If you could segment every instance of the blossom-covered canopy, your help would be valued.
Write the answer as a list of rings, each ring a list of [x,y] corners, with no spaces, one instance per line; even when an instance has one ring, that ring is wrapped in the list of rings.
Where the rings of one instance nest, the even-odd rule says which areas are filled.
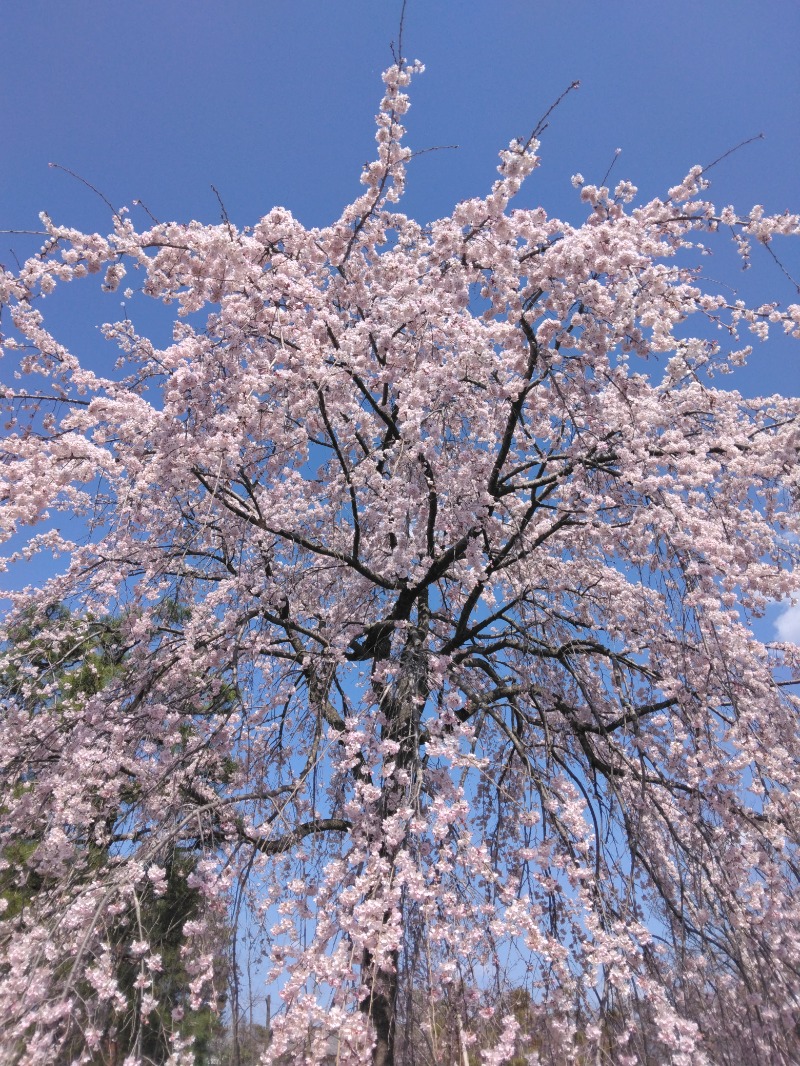
[[[265,1061],[320,1062],[335,1043],[338,1064],[407,1062],[417,1042],[432,1062],[446,1024],[489,1065],[524,1053],[541,1062],[789,1064],[798,1053],[800,760],[796,646],[761,642],[749,623],[798,584],[800,400],[781,396],[749,400],[711,376],[734,369],[772,329],[800,336],[800,305],[754,307],[704,288],[696,254],[729,228],[742,251],[800,232],[798,216],[715,209],[699,166],[664,197],[635,208],[636,188],[577,185],[588,216],[579,228],[512,201],[537,161],[537,136],[508,146],[489,196],[459,203],[451,216],[424,226],[398,212],[408,157],[401,122],[412,65],[387,71],[374,162],[363,171],[364,193],[328,228],[308,229],[279,207],[242,232],[230,224],[158,224],[140,232],[122,211],[107,238],[45,222],[43,251],[0,279],[7,363],[2,519],[14,558],[60,555],[59,576],[13,595],[4,633],[0,846],[15,884],[32,886],[23,907],[0,924],[0,1010],[4,1063],[96,1062],[121,1026],[146,1026],[160,963],[140,900],[165,890],[176,849],[193,856],[185,877],[207,903],[183,929],[188,1002],[219,1002],[219,954],[249,908],[280,1004]],[[99,352],[71,352],[47,326],[53,292],[90,273],[125,293],[130,317],[104,325]],[[65,694],[58,648],[90,646],[111,618],[123,637],[121,661],[105,684]],[[144,296],[176,309],[172,338],[161,344],[136,328]],[[195,1061],[176,1009],[171,1062]],[[134,958],[138,978],[123,989],[119,960]],[[525,1012],[508,1005],[525,989]]]

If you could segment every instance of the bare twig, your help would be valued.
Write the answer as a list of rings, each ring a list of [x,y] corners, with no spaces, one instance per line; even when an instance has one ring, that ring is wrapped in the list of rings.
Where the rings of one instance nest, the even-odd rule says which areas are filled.
[[[461,145],[453,144],[451,145],[435,146],[419,150],[413,153],[408,157],[409,161],[422,155],[441,150],[456,150],[460,148]]]
[[[534,128],[528,140],[527,145],[535,138],[538,138],[544,131],[548,125],[547,119],[560,104],[569,93],[580,88],[580,81],[576,79],[566,88],[542,116]]]
[[[608,178],[617,160],[621,154],[622,150],[621,148],[616,148],[613,157],[600,183],[601,186],[605,186]]]
[[[781,271],[794,287],[797,292],[800,293],[800,284],[789,272],[772,248],[770,243],[763,242],[760,242],[773,259]]]
[[[231,240],[233,242],[235,238],[234,230],[229,218],[225,205],[217,188],[211,183],[211,188],[215,195],[219,203],[221,210],[222,219],[226,226]]]
[[[391,52],[396,65],[401,65],[403,61],[403,37],[407,0],[403,0],[401,8],[400,18],[397,42],[396,47],[393,41],[390,46]]]
[[[132,205],[141,207],[152,221],[157,225],[161,224],[158,220],[144,203],[142,200],[137,198],[132,201]]]
[[[742,141],[719,156],[714,161],[703,167],[702,173],[704,174],[715,166],[740,149],[758,140],[762,140],[766,137],[763,133],[759,133]]]
[[[85,178],[68,168],[58,163],[51,162],[47,165],[51,168],[60,170],[73,177],[97,195],[109,209],[114,217],[121,223],[122,219],[106,196],[96,187]]]

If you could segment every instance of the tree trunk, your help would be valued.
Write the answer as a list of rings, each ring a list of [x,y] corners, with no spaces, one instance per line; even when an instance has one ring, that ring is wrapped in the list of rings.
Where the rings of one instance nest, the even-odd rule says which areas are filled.
[[[375,1042],[372,1058],[372,1066],[394,1066],[394,1061],[398,983],[397,965],[399,961],[399,952],[392,952],[394,967],[393,973],[383,968],[377,969],[374,964],[372,953],[365,949],[362,959],[362,973],[372,975],[369,995],[363,1000],[361,1009],[370,1017],[375,1033]]]
[[[459,1015],[458,1022],[458,1033],[459,1055],[459,1066],[469,1066],[469,1058],[466,1040],[462,1021]]]
[[[395,770],[390,779],[386,781],[380,803],[380,836],[376,841],[379,852],[391,869],[406,840],[388,846],[382,831],[385,821],[396,813],[407,798],[409,786],[413,789],[419,773],[419,725],[422,708],[428,693],[426,641],[429,621],[428,604],[422,599],[417,606],[418,616],[417,625],[409,630],[397,675],[380,693],[380,704],[385,720],[382,736],[400,745],[394,758]],[[362,973],[365,985],[369,990],[360,1007],[369,1017],[376,1034],[371,1066],[394,1066],[400,952],[396,949],[389,954],[389,966],[378,967],[371,951],[365,948],[362,958]],[[402,781],[407,773],[411,786]],[[387,910],[384,921],[388,921],[391,913]]]

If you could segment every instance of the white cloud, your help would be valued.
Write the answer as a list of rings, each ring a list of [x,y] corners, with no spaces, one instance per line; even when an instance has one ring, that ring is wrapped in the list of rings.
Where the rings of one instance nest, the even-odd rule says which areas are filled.
[[[780,640],[800,644],[800,602],[794,604],[784,601],[783,608],[774,623],[775,629]]]

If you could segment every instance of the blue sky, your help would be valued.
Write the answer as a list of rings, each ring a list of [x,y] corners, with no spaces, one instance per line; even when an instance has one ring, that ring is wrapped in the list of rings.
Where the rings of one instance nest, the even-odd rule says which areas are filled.
[[[328,222],[359,190],[360,166],[373,152],[373,116],[381,93],[380,72],[390,60],[389,44],[398,34],[399,0],[132,0],[28,0],[4,5],[0,66],[0,127],[3,149],[0,202],[3,228],[29,228],[44,207],[60,222],[105,226],[108,211],[88,190],[46,165],[53,160],[80,173],[117,206],[140,197],[158,218],[218,220],[220,210],[210,185],[218,187],[233,222],[248,225],[278,202],[312,225]],[[614,173],[634,180],[646,197],[662,192],[695,163],[707,163],[743,139],[763,131],[765,140],[738,153],[715,171],[715,190],[723,202],[762,203],[771,211],[799,205],[800,7],[795,0],[772,0],[760,5],[744,0],[611,0],[408,0],[404,52],[427,63],[427,72],[413,83],[409,141],[414,149],[451,144],[461,147],[424,156],[414,163],[405,210],[423,220],[446,214],[457,200],[481,193],[493,178],[497,150],[528,131],[565,86],[578,77],[583,85],[556,113],[543,142],[543,164],[525,196],[559,214],[577,209],[568,177],[578,170],[594,181],[601,177],[618,146],[624,150]]]
[[[214,185],[236,225],[250,225],[277,203],[286,206],[308,226],[330,222],[358,192],[361,165],[374,154],[374,116],[381,93],[380,71],[391,61],[390,44],[398,35],[400,0],[47,0],[3,4],[0,49],[0,229],[36,229],[42,208],[58,222],[107,232],[110,211],[98,196],[49,162],[71,169],[92,184],[116,207],[140,198],[159,220],[220,220]],[[715,167],[711,195],[719,204],[800,210],[800,5],[794,0],[659,0],[407,0],[404,54],[424,61],[428,70],[413,81],[408,142],[414,150],[455,144],[460,147],[424,154],[412,163],[403,209],[423,222],[447,214],[459,199],[484,193],[495,176],[497,153],[512,137],[526,135],[571,80],[582,82],[554,114],[543,139],[541,164],[519,198],[577,223],[584,213],[569,179],[576,172],[597,183],[620,147],[614,175],[637,183],[643,200],[663,193],[695,163],[707,164],[747,137],[765,135]],[[778,341],[763,350],[735,384],[750,392],[800,393],[800,363],[796,344]],[[797,301],[797,292],[764,252],[745,276],[727,252],[707,272],[734,284],[745,298]],[[38,248],[38,240],[0,235],[0,262],[10,265]],[[796,278],[800,273],[800,254],[786,248],[786,263]]]

